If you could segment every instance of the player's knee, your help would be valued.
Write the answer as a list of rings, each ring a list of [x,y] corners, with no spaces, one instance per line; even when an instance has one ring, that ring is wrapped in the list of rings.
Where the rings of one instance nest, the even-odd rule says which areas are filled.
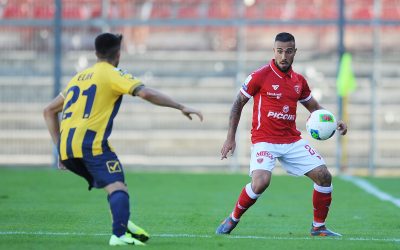
[[[326,187],[330,186],[332,181],[332,177],[329,171],[325,165],[322,165],[305,174],[307,176],[313,180],[317,185]]]
[[[261,174],[253,175],[252,182],[252,188],[254,192],[254,193],[259,194],[263,193],[268,187],[270,183],[270,174],[268,173],[263,173]]]
[[[254,182],[252,185],[252,190],[253,188],[254,193],[259,194],[263,193],[268,187],[269,185],[269,183],[258,182]]]
[[[113,183],[112,183],[108,185],[105,187],[104,188],[108,194],[110,194],[116,191],[120,190],[125,192],[128,193],[128,189],[125,183],[118,181]]]
[[[325,171],[321,172],[321,173],[315,183],[320,186],[322,186],[327,187],[331,185],[332,181],[332,176],[329,171],[325,168]]]

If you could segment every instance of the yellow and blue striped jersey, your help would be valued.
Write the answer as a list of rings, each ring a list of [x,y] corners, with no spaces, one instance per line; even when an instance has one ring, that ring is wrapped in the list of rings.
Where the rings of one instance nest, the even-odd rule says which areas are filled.
[[[60,127],[60,133],[59,152],[62,160],[73,158],[82,158],[87,155],[93,156],[100,155],[107,150],[113,150],[108,142],[108,137],[110,136],[114,119],[118,111],[124,94],[132,94],[137,87],[142,85],[141,81],[106,62],[99,62],[74,76],[62,93],[65,99],[63,109]]]

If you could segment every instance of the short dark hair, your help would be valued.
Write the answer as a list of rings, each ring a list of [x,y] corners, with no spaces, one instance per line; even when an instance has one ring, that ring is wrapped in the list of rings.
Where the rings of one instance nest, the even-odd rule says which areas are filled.
[[[98,55],[98,57],[105,59],[113,59],[116,55],[117,53],[120,49],[123,36],[120,34],[103,33],[99,35],[98,35],[95,40],[95,49]]]
[[[275,43],[276,41],[283,42],[288,42],[292,41],[295,42],[295,39],[293,35],[289,33],[285,32],[283,32],[278,34],[277,34],[275,38]]]

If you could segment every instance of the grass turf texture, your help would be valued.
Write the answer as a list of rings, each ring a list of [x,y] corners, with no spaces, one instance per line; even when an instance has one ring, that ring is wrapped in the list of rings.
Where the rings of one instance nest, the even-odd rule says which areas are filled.
[[[230,236],[215,236],[214,232],[219,223],[230,213],[243,186],[249,182],[249,177],[242,174],[207,174],[141,173],[127,172],[126,176],[131,198],[131,217],[135,223],[143,227],[153,236],[147,244],[146,249],[309,249],[400,249],[400,209],[389,202],[383,202],[359,189],[351,183],[335,178],[333,201],[328,219],[328,227],[344,235],[340,238],[310,238],[309,233],[312,216],[312,183],[306,178],[298,178],[286,176],[273,176],[270,188],[244,216],[238,226]],[[0,190],[0,249],[109,249],[108,242],[111,232],[111,219],[105,192],[101,190],[88,191],[85,181],[69,172],[50,169],[20,169],[0,168],[0,178],[2,186]],[[400,180],[391,178],[387,182],[383,179],[376,179],[381,190],[400,190]]]

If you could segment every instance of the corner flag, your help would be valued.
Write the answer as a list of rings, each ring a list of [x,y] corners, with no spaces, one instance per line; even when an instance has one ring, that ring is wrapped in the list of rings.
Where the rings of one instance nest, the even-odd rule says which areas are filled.
[[[350,93],[354,91],[356,88],[356,83],[351,64],[352,60],[352,58],[351,54],[347,52],[343,54],[341,59],[339,71],[337,79],[337,92],[339,96],[346,96]]]

